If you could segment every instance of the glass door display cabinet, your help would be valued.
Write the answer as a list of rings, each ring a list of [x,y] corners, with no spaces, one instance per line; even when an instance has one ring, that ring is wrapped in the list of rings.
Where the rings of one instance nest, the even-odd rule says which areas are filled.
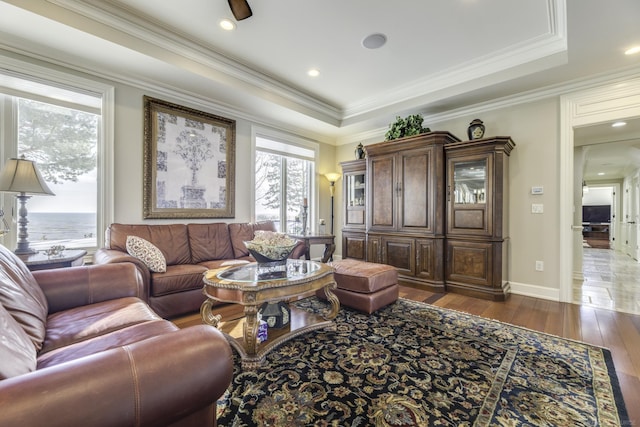
[[[493,167],[491,155],[482,154],[478,156],[459,158],[455,156],[450,156],[448,165],[449,169],[448,200],[450,217],[448,218],[447,227],[448,234],[474,234],[489,235],[491,222],[488,214],[492,213],[487,208],[491,203],[491,190],[488,186],[487,174]]]
[[[344,199],[342,216],[343,218],[342,241],[342,257],[366,260],[366,238],[365,231],[366,209],[366,161],[362,159],[341,163],[343,178],[343,191]]]
[[[510,137],[494,137],[445,145],[445,153],[447,166],[446,263],[445,277],[447,290],[474,296],[504,301],[509,292],[509,284],[506,272],[508,231],[507,198],[508,158],[515,145]]]

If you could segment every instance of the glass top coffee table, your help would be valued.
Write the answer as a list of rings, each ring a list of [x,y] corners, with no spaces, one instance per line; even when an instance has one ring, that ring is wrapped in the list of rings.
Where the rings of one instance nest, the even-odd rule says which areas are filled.
[[[204,322],[220,329],[241,356],[243,369],[252,369],[259,365],[270,350],[292,338],[313,330],[323,328],[332,324],[339,311],[340,306],[339,301],[332,291],[336,286],[333,274],[334,270],[331,266],[313,261],[299,260],[287,260],[286,264],[277,265],[252,263],[234,267],[226,267],[207,271],[204,275],[204,293],[207,298],[201,307],[201,315]],[[316,291],[323,288],[330,306],[321,316],[291,307],[290,323],[281,329],[268,329],[268,340],[258,343],[258,310],[263,303],[282,301]],[[221,316],[212,314],[212,306],[215,301],[240,304],[244,307],[244,317],[223,322]]]

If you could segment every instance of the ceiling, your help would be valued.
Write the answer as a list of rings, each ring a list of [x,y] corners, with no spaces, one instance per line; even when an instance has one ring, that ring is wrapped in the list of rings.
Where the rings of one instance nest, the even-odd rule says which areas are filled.
[[[631,46],[640,45],[640,3],[636,0],[616,0],[615,7],[608,7],[600,0],[372,0],[249,0],[254,16],[238,22],[235,31],[223,31],[218,24],[222,18],[233,18],[226,0],[8,0],[0,2],[0,47],[21,53],[28,52],[40,58],[109,78],[151,88],[178,88],[197,99],[215,103],[217,111],[257,122],[276,123],[282,128],[330,143],[352,142],[368,132],[380,132],[399,115],[420,113],[427,117],[542,88],[552,90],[609,73],[628,73],[640,68],[640,55],[626,56],[622,53]],[[373,33],[385,33],[388,42],[379,49],[364,49],[361,40]],[[600,135],[594,140],[588,129],[576,130],[577,144],[614,138],[596,127],[592,130]],[[626,145],[639,145],[637,137],[624,136]],[[319,69],[319,77],[307,76],[309,68]]]

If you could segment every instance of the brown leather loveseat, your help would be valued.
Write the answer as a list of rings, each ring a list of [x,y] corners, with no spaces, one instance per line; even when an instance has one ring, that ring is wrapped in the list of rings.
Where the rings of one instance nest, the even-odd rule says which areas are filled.
[[[209,269],[213,269],[239,261],[254,262],[243,242],[252,240],[256,230],[276,231],[274,223],[269,221],[255,223],[154,224],[153,225],[112,223],[107,229],[105,235],[105,247],[95,252],[94,263],[99,264],[131,262],[137,266],[143,278],[143,299],[148,302],[152,309],[162,317],[168,319],[188,313],[197,312],[205,299],[203,292],[203,274]],[[166,272],[153,272],[144,262],[128,253],[126,246],[127,236],[137,236],[151,243],[159,249],[166,261]],[[298,258],[304,254],[304,243],[299,242],[290,258]]]
[[[233,366],[232,352],[225,338],[217,329],[203,325],[179,329],[172,323],[159,317],[140,297],[143,289],[142,279],[133,264],[96,265],[30,272],[14,253],[0,245],[0,425],[7,427],[38,426],[60,427],[77,426],[215,426],[216,402],[230,384]]]

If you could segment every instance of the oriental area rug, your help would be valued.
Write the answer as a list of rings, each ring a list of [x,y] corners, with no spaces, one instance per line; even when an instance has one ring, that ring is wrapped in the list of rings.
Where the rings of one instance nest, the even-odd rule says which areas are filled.
[[[565,426],[620,426],[629,424],[609,350],[422,303],[400,299],[395,303],[368,316],[342,306],[334,327],[305,334],[283,344],[269,353],[261,367],[254,371],[242,370],[236,353],[232,384],[218,403],[218,426]],[[316,312],[326,307],[325,302],[312,297],[294,303],[300,308]]]

